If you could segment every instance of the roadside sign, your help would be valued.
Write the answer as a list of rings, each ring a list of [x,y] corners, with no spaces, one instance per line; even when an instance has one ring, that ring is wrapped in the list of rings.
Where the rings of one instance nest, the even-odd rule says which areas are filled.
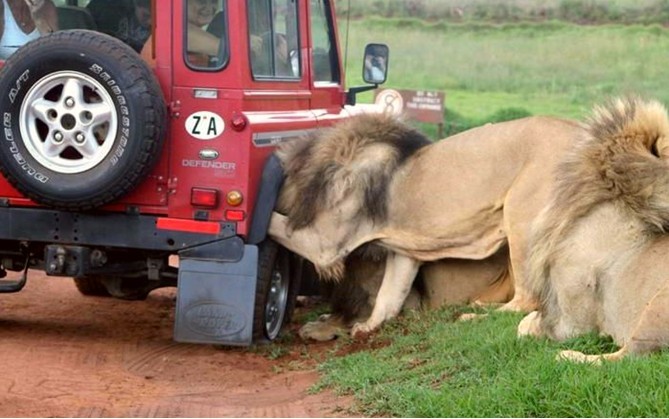
[[[444,110],[445,96],[444,92],[420,90],[382,89],[375,92],[375,104],[381,106],[387,112],[394,114],[404,114],[409,118],[421,122],[438,124],[440,138],[443,126],[444,118]]]

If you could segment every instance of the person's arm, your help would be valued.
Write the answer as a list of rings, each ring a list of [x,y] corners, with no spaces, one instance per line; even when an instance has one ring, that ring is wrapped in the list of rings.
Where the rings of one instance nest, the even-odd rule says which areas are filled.
[[[250,36],[250,40],[251,50],[253,54],[260,54],[262,51],[263,45],[263,41],[261,37],[257,35],[251,34]]]
[[[372,60],[373,56],[371,55],[367,55],[364,59],[364,67],[366,71],[371,72],[373,67]]]
[[[386,63],[385,58],[379,56],[378,58],[377,56],[377,66],[379,70],[385,73],[386,69]]]
[[[187,50],[191,53],[198,53],[216,57],[219,53],[220,44],[222,40],[197,26],[189,23],[188,26],[188,43]]]
[[[36,27],[42,35],[56,31],[58,28],[58,19],[57,10],[52,0],[25,0],[25,1],[29,8]]]
[[[224,41],[216,36],[204,30],[196,25],[189,23],[188,26],[188,42],[187,51],[191,53],[197,53],[212,56],[217,56],[220,51],[220,43]],[[251,35],[251,51],[258,54],[262,49],[263,40],[259,36]]]
[[[151,67],[155,67],[155,58],[153,55],[153,38],[152,34],[150,34],[143,47],[141,51],[140,55]]]

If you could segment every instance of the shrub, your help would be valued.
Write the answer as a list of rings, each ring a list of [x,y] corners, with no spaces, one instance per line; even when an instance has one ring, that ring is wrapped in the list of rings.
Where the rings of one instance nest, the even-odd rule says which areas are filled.
[[[624,23],[629,24],[665,24],[669,15],[669,0],[632,0],[612,2],[604,0],[549,0],[534,2],[526,0],[377,0],[368,1],[352,0],[336,0],[337,11],[344,16],[350,13],[351,18],[368,18],[373,16],[403,18],[417,18],[422,20],[460,22],[464,21],[505,22],[560,20],[572,23],[584,24]]]
[[[489,116],[478,120],[465,117],[448,108],[445,108],[444,115],[444,137],[450,136],[469,129],[489,123],[494,123],[518,119],[532,115],[530,112],[522,108],[511,107],[500,109]],[[423,130],[431,133],[436,132],[436,128],[428,128],[424,126]]]
[[[530,112],[522,108],[511,107],[509,108],[504,108],[497,111],[486,119],[485,123],[491,122],[491,123],[507,121],[527,117],[532,115]]]

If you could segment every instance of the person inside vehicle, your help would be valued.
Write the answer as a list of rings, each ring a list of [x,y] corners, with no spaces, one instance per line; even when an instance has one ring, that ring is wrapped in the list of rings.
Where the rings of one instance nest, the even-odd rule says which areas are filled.
[[[218,10],[219,0],[188,0],[188,10],[187,49],[189,62],[194,65],[207,67],[215,64],[216,60],[220,58],[224,45],[221,44],[225,42],[225,18],[222,12]],[[259,37],[251,35],[251,47],[252,51],[259,50],[262,46],[262,41]]]
[[[187,5],[187,44],[188,62],[196,66],[207,67],[212,64],[212,60],[216,60],[222,50],[222,46],[224,31],[223,14],[218,12],[218,0],[188,0]],[[152,35],[149,35],[142,48],[141,55],[151,66],[155,65],[155,59],[153,53],[153,44]],[[210,25],[216,26],[215,31],[208,30]]]
[[[58,19],[56,7],[51,0],[1,0],[0,7],[0,59],[6,59],[14,53],[18,48],[31,40],[38,38],[41,35],[53,32],[58,29]]]
[[[258,51],[252,54],[252,67],[254,75],[265,76],[291,77],[296,75],[299,71],[298,64],[296,61],[294,69],[287,39],[285,35],[281,33],[275,33],[267,32],[259,37],[260,41]],[[269,47],[273,40],[273,50]],[[272,68],[272,60],[274,63],[275,68]]]
[[[92,0],[86,7],[89,11],[95,22],[99,31],[105,33],[123,41],[137,51],[141,51],[151,32],[151,9],[150,0]]]
[[[385,76],[386,68],[386,64],[384,56],[381,51],[372,50],[372,54],[366,55],[364,60],[365,78],[368,80],[380,81],[384,80]]]
[[[188,37],[187,51],[192,54],[200,54],[210,57],[214,57],[218,55],[221,45],[222,39],[206,31],[207,26],[211,23],[218,11],[218,0],[188,0],[188,26],[187,39]]]
[[[252,51],[251,60],[252,72],[254,76],[278,78],[299,76],[300,70],[295,4],[294,0],[272,0],[270,8],[266,2],[260,0],[250,3],[250,11],[253,15],[253,19],[250,19],[250,28],[252,39],[255,33],[258,39],[257,48]],[[276,30],[281,27],[281,31]]]
[[[277,60],[277,64],[276,72],[278,76],[294,76],[298,74],[299,70],[297,67],[298,63],[293,58],[298,58],[295,56],[291,56],[291,52],[290,52],[287,38],[284,34],[278,33],[275,36],[275,48]]]

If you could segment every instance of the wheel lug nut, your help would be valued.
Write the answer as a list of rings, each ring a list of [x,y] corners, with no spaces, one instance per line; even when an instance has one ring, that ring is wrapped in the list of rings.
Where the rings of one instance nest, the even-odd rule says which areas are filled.
[[[63,134],[58,131],[54,133],[53,137],[56,142],[61,142],[63,139]]]
[[[65,101],[65,105],[68,107],[73,107],[75,103],[73,98],[71,97],[67,97]]]
[[[77,133],[75,137],[75,141],[78,143],[83,143],[85,140],[85,136],[81,133]]]

